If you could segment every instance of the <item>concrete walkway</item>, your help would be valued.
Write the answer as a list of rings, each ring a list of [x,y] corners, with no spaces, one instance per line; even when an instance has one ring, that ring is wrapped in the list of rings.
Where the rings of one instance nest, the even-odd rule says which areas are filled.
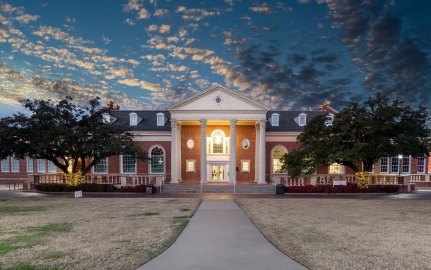
[[[231,200],[204,200],[191,220],[174,244],[163,253],[139,268],[139,270],[158,270],[175,269],[182,270],[201,269],[210,270],[214,269],[233,270],[238,270],[242,269],[246,270],[263,269],[279,270],[307,269],[286,256],[269,243],[245,215],[241,209]]]

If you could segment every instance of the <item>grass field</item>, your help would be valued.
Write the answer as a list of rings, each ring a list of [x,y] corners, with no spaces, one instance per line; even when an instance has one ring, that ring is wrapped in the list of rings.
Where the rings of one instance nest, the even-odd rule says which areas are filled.
[[[72,198],[14,198],[0,199],[0,269],[44,270],[49,269],[134,269],[161,253],[175,240],[197,208],[200,201],[196,199],[154,199],[132,198],[109,198],[105,199],[85,198],[76,199]]]
[[[326,199],[309,198],[305,199],[239,199],[238,203],[252,221],[271,242],[286,254],[304,265],[312,269],[416,269],[420,270],[431,269],[431,204],[427,201],[404,200],[344,199]]]

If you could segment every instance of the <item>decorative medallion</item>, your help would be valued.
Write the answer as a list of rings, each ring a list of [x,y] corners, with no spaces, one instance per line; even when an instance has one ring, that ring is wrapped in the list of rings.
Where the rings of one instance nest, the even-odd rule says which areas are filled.
[[[248,149],[250,146],[250,141],[247,139],[243,139],[242,142],[242,148],[244,149]]]
[[[188,139],[186,143],[186,145],[188,149],[192,149],[194,147],[194,143],[193,139]]]

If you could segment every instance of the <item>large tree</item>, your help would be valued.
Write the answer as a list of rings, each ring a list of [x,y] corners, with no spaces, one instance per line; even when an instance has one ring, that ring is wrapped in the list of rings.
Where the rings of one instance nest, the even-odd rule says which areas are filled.
[[[99,98],[90,100],[88,107],[75,105],[70,97],[56,102],[49,100],[27,100],[21,101],[26,113],[16,113],[11,116],[0,119],[0,159],[12,156],[19,158],[45,159],[52,162],[65,173],[80,173],[84,175],[97,163],[108,156],[122,154],[130,154],[142,160],[148,160],[147,154],[133,142],[133,136],[122,127],[114,124],[104,124],[102,120],[104,112],[109,112],[110,108],[100,108]]]
[[[322,164],[328,165],[334,163],[338,163],[349,167],[356,172],[363,171],[370,172],[374,163],[381,157],[387,156],[408,155],[416,156],[429,155],[431,144],[430,118],[425,107],[413,108],[397,99],[393,100],[378,94],[362,103],[352,103],[336,115],[332,125],[328,125],[326,116],[319,116],[310,121],[302,133],[298,138],[302,145],[299,149],[290,153],[282,158],[285,168],[288,168],[291,175],[296,176],[314,171]]]

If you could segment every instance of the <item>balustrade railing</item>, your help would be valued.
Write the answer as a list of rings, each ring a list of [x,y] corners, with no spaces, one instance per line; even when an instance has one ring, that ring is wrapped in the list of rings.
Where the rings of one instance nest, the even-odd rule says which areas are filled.
[[[144,185],[151,184],[159,186],[165,181],[165,175],[155,174],[135,174],[131,175],[119,174],[86,174],[84,179],[84,183],[93,184],[110,184],[124,186],[131,186]],[[65,183],[65,178],[63,173],[34,173],[28,175],[28,180],[35,184],[44,183],[56,183],[60,184]]]

